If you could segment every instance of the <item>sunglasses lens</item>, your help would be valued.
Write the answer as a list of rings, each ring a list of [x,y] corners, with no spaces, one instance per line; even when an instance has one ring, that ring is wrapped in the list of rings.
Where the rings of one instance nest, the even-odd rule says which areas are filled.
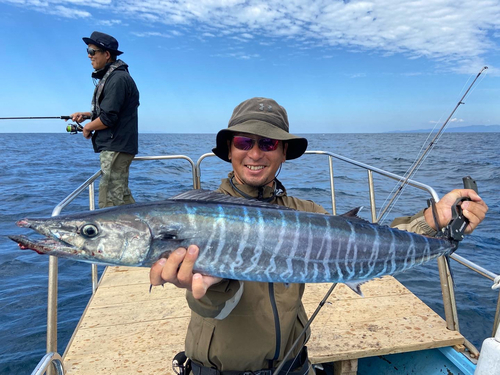
[[[247,151],[252,149],[254,145],[255,140],[251,138],[240,136],[234,136],[233,139],[233,143],[236,148]],[[276,150],[280,141],[278,140],[267,138],[261,138],[258,142],[258,146],[260,150],[267,152]]]
[[[94,56],[96,51],[93,49],[89,47],[88,46],[87,51],[88,55],[93,56]]]
[[[254,142],[254,140],[250,138],[240,136],[236,136],[234,137],[233,138],[233,143],[236,148],[242,150],[246,150],[246,151],[250,150],[253,146]]]
[[[262,151],[266,151],[267,152],[276,150],[278,146],[279,142],[279,140],[272,139],[268,138],[263,138],[259,140],[259,147]]]

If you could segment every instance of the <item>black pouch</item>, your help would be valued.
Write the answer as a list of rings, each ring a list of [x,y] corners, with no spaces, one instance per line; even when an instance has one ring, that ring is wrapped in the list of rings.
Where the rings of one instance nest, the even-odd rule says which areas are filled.
[[[179,375],[189,375],[191,372],[191,360],[186,356],[184,351],[183,351],[181,352],[180,352],[176,355],[175,356],[172,361],[172,367],[175,373]]]

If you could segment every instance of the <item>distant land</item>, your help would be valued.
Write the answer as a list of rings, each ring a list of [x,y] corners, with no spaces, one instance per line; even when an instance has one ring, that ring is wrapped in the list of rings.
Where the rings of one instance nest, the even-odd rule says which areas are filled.
[[[446,127],[444,131],[450,133],[453,132],[500,132],[500,125],[470,125],[472,126],[454,127]],[[429,133],[434,129],[429,128],[429,129],[405,130],[392,131],[389,133]],[[437,132],[440,128],[440,126],[433,130]]]

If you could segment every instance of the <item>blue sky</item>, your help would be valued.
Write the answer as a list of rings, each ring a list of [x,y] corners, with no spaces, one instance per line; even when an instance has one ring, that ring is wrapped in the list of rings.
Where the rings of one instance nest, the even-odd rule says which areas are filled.
[[[98,0],[0,0],[1,60],[3,93],[0,117],[29,116],[58,116],[89,110],[93,90],[92,69],[82,39],[96,30],[115,35],[124,54],[120,57],[127,63],[140,91],[141,99],[139,127],[141,132],[184,132],[214,133],[225,127],[234,107],[243,100],[256,96],[272,97],[287,109],[292,133],[325,133],[378,132],[430,128],[444,122],[472,80],[485,64],[488,68],[453,118],[450,126],[483,125],[500,125],[499,94],[500,1],[486,0],[357,1],[311,0],[264,1],[260,0],[188,0],[166,1]],[[64,132],[65,123],[60,120],[16,121],[1,120],[0,132]]]

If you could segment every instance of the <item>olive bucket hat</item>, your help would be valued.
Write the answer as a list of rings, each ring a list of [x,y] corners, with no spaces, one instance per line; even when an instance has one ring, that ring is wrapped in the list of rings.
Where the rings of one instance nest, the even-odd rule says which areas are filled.
[[[85,37],[82,38],[86,45],[93,44],[101,47],[117,56],[122,54],[123,52],[119,51],[118,48],[119,45],[117,40],[113,37],[107,34],[98,31],[94,31],[89,38]]]
[[[239,104],[234,110],[228,124],[228,128],[218,132],[216,139],[216,148],[212,149],[213,153],[226,162],[231,162],[228,158],[228,141],[232,138],[235,133],[245,133],[278,140],[286,141],[288,144],[286,159],[289,160],[300,157],[306,150],[308,144],[307,139],[299,137],[289,133],[289,124],[286,110],[273,99],[259,97],[255,97],[247,100]]]

